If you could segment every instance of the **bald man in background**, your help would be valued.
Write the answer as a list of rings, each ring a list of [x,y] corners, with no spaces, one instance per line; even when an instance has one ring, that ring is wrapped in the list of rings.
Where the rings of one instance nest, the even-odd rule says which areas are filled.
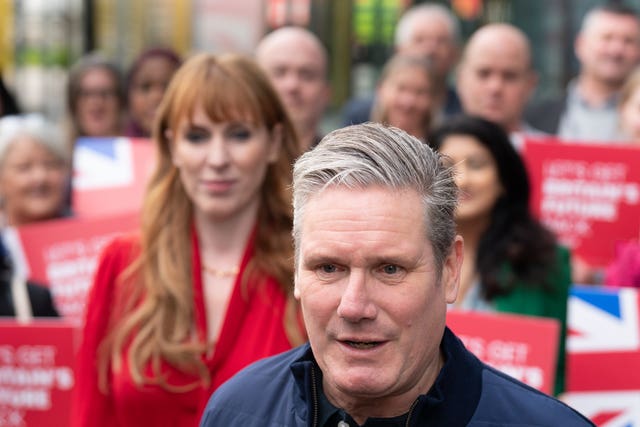
[[[512,136],[512,140],[518,149],[522,139],[516,136],[522,133],[541,133],[523,120],[524,109],[535,89],[537,82],[537,75],[532,66],[531,47],[528,39],[522,31],[512,25],[504,23],[484,25],[474,33],[468,41],[463,53],[458,69],[457,88],[464,111],[468,114],[476,115],[501,125]]]
[[[328,80],[328,54],[322,43],[312,32],[300,27],[283,27],[270,33],[263,38],[258,45],[255,52],[256,60],[265,71],[271,80],[280,96],[297,130],[304,151],[312,147],[321,139],[320,124],[329,101],[331,92]]]

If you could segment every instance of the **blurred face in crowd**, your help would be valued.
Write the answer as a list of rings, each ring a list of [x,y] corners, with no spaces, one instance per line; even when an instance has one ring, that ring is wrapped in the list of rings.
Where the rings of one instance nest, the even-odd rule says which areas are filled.
[[[575,46],[576,55],[581,63],[581,74],[608,85],[620,86],[640,60],[640,24],[636,17],[600,11],[595,13],[585,20],[585,24],[576,41]]]
[[[416,395],[426,392],[439,373],[442,363],[439,347],[443,332],[447,304],[456,300],[462,244],[459,237],[446,260],[439,278],[431,243],[426,236],[423,200],[413,188],[402,191],[381,187],[350,189],[342,187],[328,187],[312,197],[305,206],[301,224],[294,294],[300,301],[312,349],[323,374],[323,389],[332,404],[346,409],[361,424],[365,414],[374,417],[386,417],[398,415],[408,410]]]
[[[413,55],[419,55],[425,57],[431,61],[434,73],[441,78],[445,78],[450,72],[457,61],[458,53],[458,47],[450,26],[447,20],[442,16],[436,13],[420,13],[412,17],[409,23],[409,30],[407,34],[407,38],[400,43],[397,47],[399,53]]]
[[[536,76],[532,69],[529,47],[524,35],[512,26],[499,24],[481,28],[472,38],[467,45],[459,71],[457,88],[465,113],[476,115],[499,124],[508,132],[519,130],[524,109],[536,85]]]
[[[327,62],[326,55],[318,40],[304,30],[295,28],[284,28],[273,33],[266,38],[257,49],[256,59],[266,72],[281,98],[289,115],[299,132],[303,135],[316,131],[329,100],[330,92],[327,80]]]
[[[620,106],[620,124],[623,134],[635,143],[640,144],[640,84],[637,84],[633,90],[630,93],[628,97]]]
[[[62,212],[67,188],[68,171],[64,161],[40,142],[26,136],[20,136],[7,149],[0,171],[0,190],[4,203],[4,209],[7,220],[10,225],[19,225],[41,220],[56,218]]]
[[[82,75],[81,79],[76,108],[77,120],[80,130],[81,136],[91,136],[95,137],[108,136],[114,136],[120,134],[120,127],[121,113],[117,90],[117,85],[112,74],[107,70],[100,68],[92,68]]]
[[[401,65],[392,70],[389,74],[380,84],[377,91],[378,102],[380,102],[384,118],[386,122],[420,138],[425,137],[424,133],[427,131],[432,108],[431,83],[428,72],[417,65],[409,66]]]
[[[187,194],[194,204],[197,215],[217,220],[222,220],[251,211],[258,210],[260,191],[265,178],[267,166],[277,160],[280,147],[279,136],[270,134],[265,125],[256,125],[244,120],[224,122],[213,122],[201,107],[195,110],[192,118],[182,120],[175,132],[169,135],[172,142],[172,161],[179,170],[181,180]],[[276,134],[277,129],[271,133]]]
[[[464,222],[473,222],[486,223],[498,199],[503,194],[503,189],[499,179],[498,169],[494,158],[489,150],[474,137],[469,135],[452,135],[445,138],[438,152],[448,157],[455,169],[455,177],[456,183],[460,190],[460,198],[456,213],[456,219],[459,223]]]
[[[132,78],[130,85],[129,96],[129,112],[134,122],[138,124],[147,135],[150,135],[153,121],[157,109],[168,84],[173,74],[178,67],[177,64],[162,56],[150,56],[142,62]]]

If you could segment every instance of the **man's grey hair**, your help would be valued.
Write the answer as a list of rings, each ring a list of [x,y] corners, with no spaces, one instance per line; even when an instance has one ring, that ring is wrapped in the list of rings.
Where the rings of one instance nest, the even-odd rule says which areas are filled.
[[[395,34],[395,46],[397,48],[405,44],[410,40],[418,18],[425,15],[430,15],[439,17],[445,21],[449,28],[449,33],[451,37],[451,42],[455,44],[460,44],[461,40],[461,31],[459,22],[450,10],[445,6],[438,4],[429,4],[423,3],[412,7],[406,10],[397,23]]]
[[[335,130],[324,137],[315,148],[301,156],[294,165],[293,180],[293,201],[294,213],[293,234],[295,246],[296,266],[299,259],[301,229],[306,206],[311,198],[328,187],[339,186],[351,189],[363,189],[374,186],[381,186],[396,191],[411,189],[416,191],[422,196],[424,211],[424,228],[433,249],[438,276],[440,275],[446,258],[450,252],[456,235],[456,228],[454,214],[458,197],[458,190],[454,181],[453,170],[442,161],[441,156],[424,143],[400,129],[376,123],[365,123]]]
[[[595,6],[587,11],[581,22],[580,32],[583,32],[587,30],[591,27],[601,14],[608,13],[632,18],[639,22],[640,22],[640,17],[635,9],[622,3],[607,3]]]

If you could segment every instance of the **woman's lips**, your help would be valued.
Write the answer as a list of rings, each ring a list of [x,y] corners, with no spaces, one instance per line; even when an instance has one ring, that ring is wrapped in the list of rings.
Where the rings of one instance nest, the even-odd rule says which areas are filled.
[[[202,185],[208,192],[213,193],[226,193],[232,188],[236,181],[232,179],[226,179],[222,180],[210,180],[202,181]]]

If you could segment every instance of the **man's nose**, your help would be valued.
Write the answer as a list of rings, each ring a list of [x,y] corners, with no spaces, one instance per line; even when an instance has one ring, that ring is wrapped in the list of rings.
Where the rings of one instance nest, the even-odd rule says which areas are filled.
[[[371,297],[371,287],[373,284],[366,271],[357,269],[350,271],[347,283],[343,291],[337,313],[342,318],[350,322],[357,322],[367,319],[374,319],[377,314],[377,308],[375,303]]]
[[[293,72],[287,72],[282,78],[282,87],[287,91],[292,91],[296,90],[299,86],[300,82],[300,78],[298,77],[297,73]]]

